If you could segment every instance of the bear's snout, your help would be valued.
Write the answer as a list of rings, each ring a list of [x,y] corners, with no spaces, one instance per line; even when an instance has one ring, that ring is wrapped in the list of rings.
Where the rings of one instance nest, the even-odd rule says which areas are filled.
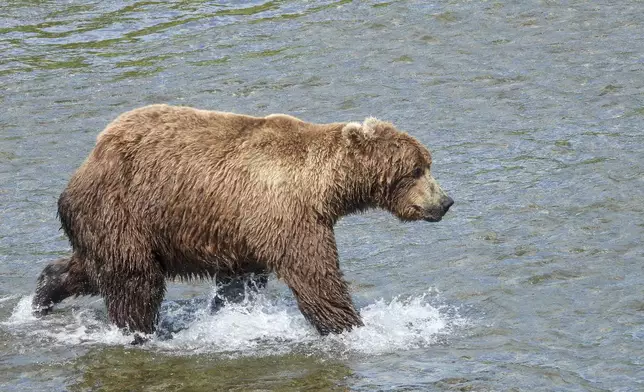
[[[443,217],[448,211],[450,207],[454,204],[454,200],[450,197],[445,195],[439,200],[438,204],[425,210],[425,215],[423,219],[428,222],[437,222],[441,221]]]
[[[447,196],[441,201],[441,207],[442,207],[444,212],[442,213],[447,213],[447,212],[449,209],[454,203],[454,201],[451,197]]]

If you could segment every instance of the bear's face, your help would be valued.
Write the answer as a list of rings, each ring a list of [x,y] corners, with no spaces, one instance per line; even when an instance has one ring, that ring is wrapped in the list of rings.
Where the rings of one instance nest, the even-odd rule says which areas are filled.
[[[423,220],[431,222],[439,222],[454,202],[444,191],[431,174],[431,156],[428,150],[414,138],[397,130],[392,124],[369,117],[363,124],[350,123],[345,126],[343,133],[349,145],[360,158],[365,166],[367,180],[371,185],[371,196],[375,205],[389,211],[403,221],[412,221]]]
[[[454,202],[443,190],[431,174],[429,164],[424,167],[419,165],[412,171],[411,175],[403,176],[391,189],[390,194],[386,199],[385,207],[400,219],[404,221],[410,221],[423,220],[431,222],[439,222]]]

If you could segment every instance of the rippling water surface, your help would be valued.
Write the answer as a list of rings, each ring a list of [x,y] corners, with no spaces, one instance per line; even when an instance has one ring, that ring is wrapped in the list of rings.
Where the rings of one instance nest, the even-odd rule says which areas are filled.
[[[343,1],[32,1],[0,1],[0,389],[4,391],[51,390],[311,390],[644,391],[644,7],[640,1],[595,2]],[[56,197],[92,147],[97,133],[119,113],[142,105],[162,102],[260,115],[283,111],[315,122],[358,121],[371,115],[390,120],[432,148],[435,174],[457,203],[441,223],[402,224],[386,213],[374,212],[345,219],[336,228],[342,266],[367,326],[345,335],[320,338],[302,318],[288,289],[275,279],[259,294],[213,315],[205,309],[217,290],[210,283],[171,284],[161,315],[163,324],[177,333],[136,349],[109,324],[100,298],[70,299],[48,318],[33,319],[28,308],[37,275],[48,262],[70,251],[56,219]]]

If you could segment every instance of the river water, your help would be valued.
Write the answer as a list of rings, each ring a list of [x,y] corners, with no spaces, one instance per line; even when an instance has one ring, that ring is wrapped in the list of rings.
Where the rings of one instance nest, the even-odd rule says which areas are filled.
[[[248,390],[591,391],[644,391],[644,4],[640,1],[436,2],[414,1],[116,1],[6,0],[0,4],[0,391]],[[260,294],[210,315],[206,306],[217,290],[209,281],[171,284],[161,315],[164,325],[179,332],[137,348],[109,324],[100,298],[68,300],[46,319],[31,317],[29,304],[38,274],[49,261],[70,252],[56,217],[56,198],[92,147],[97,133],[119,113],[142,105],[162,102],[259,115],[283,111],[313,122],[359,121],[371,115],[393,122],[428,145],[434,154],[434,174],[457,203],[442,222],[401,224],[392,215],[376,211],[342,220],[336,229],[342,267],[367,326],[350,333],[322,338],[303,320],[288,289],[274,278]]]

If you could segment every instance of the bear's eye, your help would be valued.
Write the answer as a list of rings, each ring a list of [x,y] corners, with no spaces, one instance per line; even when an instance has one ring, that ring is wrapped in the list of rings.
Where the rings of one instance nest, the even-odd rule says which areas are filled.
[[[423,176],[425,172],[425,169],[419,167],[415,169],[414,170],[412,174],[414,177],[419,178]]]

